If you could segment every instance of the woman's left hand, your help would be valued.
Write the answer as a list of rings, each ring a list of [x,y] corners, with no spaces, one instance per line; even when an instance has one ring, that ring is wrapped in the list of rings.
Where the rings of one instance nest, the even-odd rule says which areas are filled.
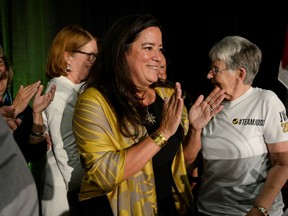
[[[53,85],[48,92],[47,92],[43,95],[41,95],[41,94],[43,90],[43,85],[40,85],[35,95],[33,102],[33,112],[36,113],[40,113],[46,109],[51,102],[52,101],[53,101],[56,89],[56,85]]]
[[[221,105],[221,103],[225,97],[224,93],[226,92],[218,87],[216,87],[209,95],[204,101],[204,95],[200,95],[192,106],[189,111],[189,121],[194,130],[201,130],[211,119],[214,116],[223,109],[223,105]]]

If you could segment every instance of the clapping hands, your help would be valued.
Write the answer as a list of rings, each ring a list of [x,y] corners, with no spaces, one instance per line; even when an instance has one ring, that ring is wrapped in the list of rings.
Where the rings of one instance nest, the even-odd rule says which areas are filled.
[[[13,102],[15,109],[14,117],[15,117],[22,112],[23,112],[28,105],[30,101],[37,91],[41,83],[41,81],[38,81],[25,87],[22,84]]]
[[[54,98],[56,87],[55,85],[50,88],[50,90],[43,95],[41,95],[42,92],[44,87],[41,85],[41,81],[38,81],[25,87],[21,84],[19,91],[16,96],[11,106],[4,106],[0,108],[0,113],[5,119],[9,126],[13,131],[17,129],[18,125],[22,124],[21,123],[21,119],[17,118],[18,114],[22,113],[29,104],[30,100],[34,97],[33,104],[33,110],[34,114],[42,115],[42,111],[44,111]]]
[[[52,86],[50,90],[46,93],[43,95],[41,95],[42,92],[44,87],[41,85],[41,81],[38,81],[25,87],[21,84],[20,89],[15,98],[13,102],[15,109],[14,117],[16,117],[19,113],[23,112],[28,105],[30,101],[33,97],[34,95],[33,106],[33,112],[36,113],[40,113],[47,108],[47,107],[51,102],[53,100],[56,89],[56,86]]]

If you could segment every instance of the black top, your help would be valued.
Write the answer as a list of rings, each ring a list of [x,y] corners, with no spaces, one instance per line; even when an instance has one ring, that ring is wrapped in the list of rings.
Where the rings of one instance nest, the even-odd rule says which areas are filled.
[[[36,162],[40,160],[46,155],[47,147],[47,143],[46,139],[45,139],[40,142],[36,144],[29,144],[29,139],[32,128],[33,122],[33,112],[32,108],[28,105],[24,111],[17,117],[20,117],[22,121],[20,125],[18,127],[14,132],[13,134],[16,142],[21,150],[27,162]]]
[[[167,144],[152,158],[153,164],[153,168],[155,179],[156,190],[157,196],[157,201],[159,216],[161,211],[167,212],[171,211],[169,208],[173,202],[173,211],[175,208],[173,201],[172,192],[172,185],[174,185],[173,179],[171,171],[171,165],[174,157],[179,148],[180,144],[183,139],[183,129],[180,124],[175,134],[168,139]],[[156,99],[154,103],[148,106],[148,112],[156,117],[156,122],[152,125],[148,123],[145,125],[149,134],[153,133],[153,132],[159,128],[159,124],[161,121],[161,116],[163,104],[163,100],[160,96],[156,94]]]

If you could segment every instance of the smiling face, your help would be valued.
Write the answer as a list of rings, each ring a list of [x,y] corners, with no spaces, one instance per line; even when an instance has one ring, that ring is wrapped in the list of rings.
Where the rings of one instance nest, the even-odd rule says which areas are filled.
[[[158,80],[158,75],[160,66],[163,60],[163,55],[162,34],[159,28],[155,27],[149,27],[140,32],[138,37],[131,45],[131,46],[126,53],[126,57],[129,67],[131,71],[131,76],[134,83],[139,89],[147,89],[150,85]]]
[[[93,53],[96,54],[98,53],[98,49],[96,40],[92,40],[86,44],[79,49],[80,52],[67,52],[65,53],[66,57],[66,61],[71,67],[71,72],[68,73],[67,77],[72,81],[75,83],[79,83],[87,78],[89,72],[91,68],[95,61],[95,59],[90,61],[88,53],[89,54]]]

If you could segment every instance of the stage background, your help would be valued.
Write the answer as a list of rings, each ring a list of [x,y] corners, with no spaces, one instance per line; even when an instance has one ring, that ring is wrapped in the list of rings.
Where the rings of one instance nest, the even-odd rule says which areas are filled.
[[[276,1],[264,3],[240,0],[228,1],[168,1],[146,0],[84,0],[80,1],[72,0],[0,0],[0,13],[1,23],[0,42],[4,47],[5,52],[12,63],[15,72],[13,85],[14,93],[18,91],[20,84],[26,85],[40,79],[46,85],[48,80],[44,73],[48,50],[55,34],[65,25],[74,23],[82,26],[101,39],[111,24],[120,17],[132,13],[151,13],[160,19],[164,27],[163,37],[164,47],[168,55],[170,62],[168,70],[168,77],[173,81],[179,81],[194,100],[200,94],[207,94],[212,87],[206,77],[209,65],[208,52],[212,45],[227,35],[240,35],[245,37],[258,45],[263,53],[263,59],[259,73],[253,85],[274,90],[286,106],[287,90],[277,79],[280,61],[283,50],[288,15],[283,4]]]

